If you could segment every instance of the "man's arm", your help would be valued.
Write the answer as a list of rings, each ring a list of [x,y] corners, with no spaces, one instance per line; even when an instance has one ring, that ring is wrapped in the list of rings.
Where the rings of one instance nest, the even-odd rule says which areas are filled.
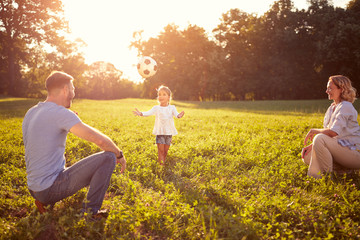
[[[116,156],[118,158],[121,154],[120,150],[110,138],[96,129],[82,122],[80,122],[76,124],[70,129],[70,132],[83,139],[94,143],[104,151],[106,151],[113,152]],[[119,164],[120,162],[122,166],[121,168],[121,172],[125,171],[126,165],[126,161],[124,157],[121,158],[116,160]]]

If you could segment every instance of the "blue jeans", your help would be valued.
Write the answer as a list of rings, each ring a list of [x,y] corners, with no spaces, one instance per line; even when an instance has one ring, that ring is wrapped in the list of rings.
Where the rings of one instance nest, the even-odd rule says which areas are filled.
[[[83,159],[61,172],[60,173],[54,182],[51,187],[39,192],[34,192],[30,190],[31,195],[36,199],[45,204],[53,205],[57,202],[65,198],[74,194],[83,188],[89,186],[89,190],[87,194],[87,201],[83,203],[83,211],[89,209],[95,214],[101,207],[105,194],[110,183],[110,179],[116,165],[116,157],[114,153],[110,152],[99,152]]]

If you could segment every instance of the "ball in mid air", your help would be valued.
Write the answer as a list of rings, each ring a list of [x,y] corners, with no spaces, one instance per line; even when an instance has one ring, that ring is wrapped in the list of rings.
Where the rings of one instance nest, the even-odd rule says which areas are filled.
[[[156,61],[152,58],[147,56],[143,56],[145,57],[140,58],[137,65],[137,69],[139,73],[142,77],[147,78],[152,76],[156,74],[157,70],[157,65]]]

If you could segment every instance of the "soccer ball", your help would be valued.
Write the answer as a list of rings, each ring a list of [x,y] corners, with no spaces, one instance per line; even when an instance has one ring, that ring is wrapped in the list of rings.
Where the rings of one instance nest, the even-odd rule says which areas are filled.
[[[139,73],[142,77],[147,78],[152,76],[156,74],[157,70],[157,64],[155,60],[150,57],[146,56],[145,56],[141,58],[140,58],[138,63],[137,65],[137,69]]]

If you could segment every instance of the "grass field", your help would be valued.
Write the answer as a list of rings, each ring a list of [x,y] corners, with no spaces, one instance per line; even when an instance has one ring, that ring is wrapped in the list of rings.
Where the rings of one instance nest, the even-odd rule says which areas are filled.
[[[121,175],[117,166],[102,207],[110,210],[110,216],[105,220],[94,222],[79,214],[82,202],[86,194],[86,189],[56,204],[55,209],[40,216],[27,189],[21,126],[23,117],[28,108],[39,100],[2,98],[0,102],[0,239],[356,239],[360,238],[360,179],[359,175],[343,176],[331,175],[320,180],[310,179],[306,174],[307,167],[299,160],[303,139],[310,127],[321,127],[324,113],[330,102],[326,100],[308,101],[205,102],[186,102],[174,101],[178,111],[185,111],[184,118],[174,120],[179,134],[173,137],[173,144],[169,151],[167,164],[163,167],[157,163],[157,152],[152,131],[155,117],[141,118],[133,116],[132,111],[135,107],[144,111],[156,104],[155,100],[130,99],[111,101],[75,100],[72,109],[78,112],[81,119],[86,123],[97,128],[112,138],[124,152],[128,162],[127,172]],[[68,166],[87,155],[100,151],[96,146],[68,134],[66,155]]]

